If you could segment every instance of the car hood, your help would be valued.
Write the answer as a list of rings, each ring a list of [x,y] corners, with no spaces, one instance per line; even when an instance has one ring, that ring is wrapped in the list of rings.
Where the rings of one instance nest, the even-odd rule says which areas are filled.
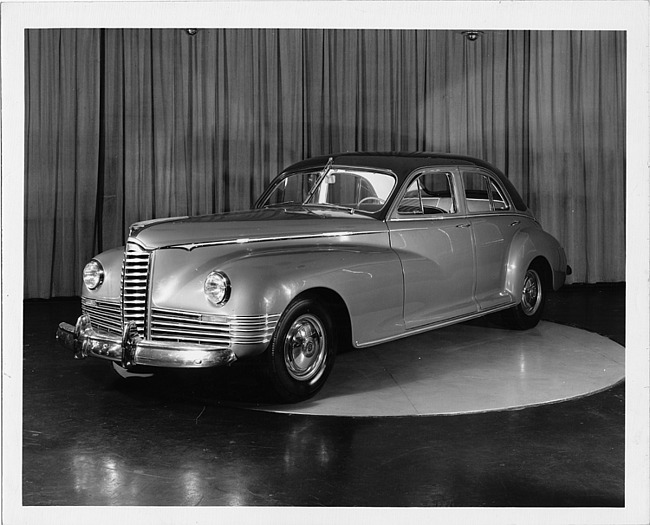
[[[371,217],[344,211],[315,208],[296,207],[294,208],[271,208],[193,217],[186,217],[152,220],[134,224],[131,228],[130,239],[136,239],[147,248],[151,249],[176,246],[190,249],[203,244],[224,244],[279,239],[286,239],[316,236],[334,236],[346,233],[386,231],[383,222]]]

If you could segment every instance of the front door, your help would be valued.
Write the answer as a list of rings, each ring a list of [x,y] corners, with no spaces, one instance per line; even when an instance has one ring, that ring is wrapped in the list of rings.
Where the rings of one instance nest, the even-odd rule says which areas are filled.
[[[478,308],[473,296],[475,270],[471,226],[467,218],[458,215],[457,196],[454,192],[453,173],[447,170],[432,169],[417,174],[400,200],[388,223],[392,248],[396,251],[402,263],[404,284],[404,317],[407,330],[476,312]]]

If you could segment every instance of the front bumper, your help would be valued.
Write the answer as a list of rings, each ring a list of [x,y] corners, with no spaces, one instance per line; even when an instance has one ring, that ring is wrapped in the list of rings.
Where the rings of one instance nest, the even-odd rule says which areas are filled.
[[[118,362],[126,369],[139,365],[158,367],[187,368],[201,368],[228,365],[234,362],[237,358],[234,352],[229,347],[212,346],[199,344],[164,342],[145,340],[138,335],[134,321],[125,324],[122,337],[103,332],[98,332],[93,329],[88,315],[81,315],[74,326],[64,322],[59,325],[56,336],[60,344],[73,351],[75,358],[80,359],[90,356],[107,359]]]

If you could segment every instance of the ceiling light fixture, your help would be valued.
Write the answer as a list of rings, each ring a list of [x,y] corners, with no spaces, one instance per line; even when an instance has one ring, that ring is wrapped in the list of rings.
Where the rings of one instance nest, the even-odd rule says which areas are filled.
[[[468,31],[464,31],[460,34],[464,35],[467,40],[472,41],[472,42],[477,40],[483,33],[483,31],[475,30],[466,30]]]

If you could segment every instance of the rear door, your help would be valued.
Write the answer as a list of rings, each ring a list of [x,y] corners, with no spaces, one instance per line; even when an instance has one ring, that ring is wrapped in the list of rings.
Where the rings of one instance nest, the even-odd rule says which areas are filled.
[[[404,319],[407,330],[475,312],[479,309],[473,295],[475,280],[474,253],[472,243],[471,222],[459,214],[458,200],[460,195],[455,183],[454,170],[444,169],[428,169],[414,174],[405,191],[398,199],[397,204],[388,221],[391,245],[400,258],[403,269],[404,291]]]
[[[486,170],[475,168],[460,168],[467,213],[474,236],[476,265],[476,284],[475,297],[482,311],[512,302],[512,296],[505,290],[508,256],[513,237],[521,229],[521,218],[514,212],[514,208],[496,177]]]

